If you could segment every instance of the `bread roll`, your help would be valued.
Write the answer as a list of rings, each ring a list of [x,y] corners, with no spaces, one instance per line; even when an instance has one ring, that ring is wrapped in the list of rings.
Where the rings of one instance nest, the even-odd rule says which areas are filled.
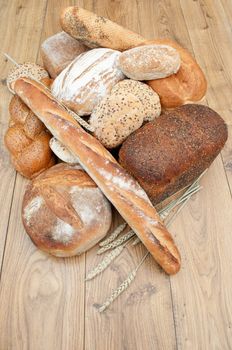
[[[117,65],[118,58],[120,54],[118,51],[101,48],[99,49],[94,49],[80,55],[65,69],[61,73],[54,81],[51,91],[54,96],[80,115],[90,115],[93,109],[110,91],[115,84],[125,77]]]
[[[123,96],[128,93],[132,94],[139,99],[143,106],[143,121],[151,121],[160,115],[161,111],[161,106],[159,97],[157,93],[151,88],[147,84],[137,81],[129,79],[124,79],[115,85],[111,91],[111,94]]]
[[[24,196],[22,208],[22,217],[24,226],[27,233],[38,248],[46,252],[59,257],[67,257],[77,255],[82,253],[89,249],[105,236],[109,229],[111,224],[111,208],[109,203],[100,190],[87,174],[77,166],[73,166],[62,163],[51,168],[36,178],[28,185]]]
[[[177,73],[163,79],[159,79],[153,80],[148,82],[149,86],[153,88],[155,92],[159,95],[161,103],[164,108],[173,108],[187,103],[192,102],[200,101],[205,95],[207,88],[207,84],[206,79],[203,72],[200,67],[190,53],[185,49],[175,42],[169,39],[155,39],[157,40],[147,41],[147,44],[162,44],[171,46],[177,50],[179,54],[181,59],[181,63],[180,68]]]
[[[65,68],[79,55],[89,49],[83,44],[76,40],[66,33],[62,31],[48,38],[42,43],[41,48],[41,54],[44,66],[49,73],[52,78],[56,78],[61,72]]]
[[[22,101],[18,96],[14,96],[11,101],[9,107],[10,116],[9,127],[4,138],[5,144],[11,155],[11,160],[15,169],[22,175],[28,178],[33,178],[41,172],[55,164],[55,158],[49,146],[49,141],[51,137],[44,125],[26,105]]]
[[[49,144],[51,149],[56,156],[61,160],[66,163],[73,164],[77,164],[79,163],[78,158],[73,155],[60,141],[53,137],[50,140]]]
[[[29,62],[25,62],[27,63],[20,64],[16,66],[16,65],[12,68],[7,77],[7,86],[10,92],[14,94],[14,83],[18,78],[23,77],[28,77],[37,80],[42,81],[46,86],[50,86],[51,81],[50,81],[48,73],[43,67],[37,64]]]
[[[119,66],[125,75],[130,78],[136,80],[150,80],[164,78],[171,75],[175,73],[179,70],[180,66],[180,58],[179,53],[175,49],[170,46],[164,45],[143,45],[145,46],[136,47],[129,50],[125,51],[120,55],[119,60]]]
[[[169,274],[175,274],[180,268],[180,255],[169,232],[168,232],[152,204],[145,193],[133,177],[128,174],[125,169],[121,167],[113,157],[103,146],[100,142],[91,135],[84,131],[79,125],[75,125],[72,121],[72,116],[55,101],[49,92],[41,84],[26,78],[17,79],[15,86],[15,91],[27,104],[45,124],[57,139],[67,147],[73,154],[77,156],[81,164],[106,196],[112,203],[132,229],[139,237],[157,262]]]
[[[154,204],[156,204],[193,182],[211,163],[219,153],[226,142],[227,136],[227,128],[222,118],[214,111],[206,106],[193,104],[188,104],[166,112],[152,122],[147,124],[129,136],[122,146],[119,153],[119,159],[122,166],[137,180],[147,193]]]
[[[75,38],[82,41],[86,45],[91,48],[102,47],[109,48],[121,51],[137,46],[144,42],[145,40],[142,36],[127,29],[113,22],[106,18],[99,16],[92,12],[86,10],[77,6],[72,6],[64,9],[61,15],[61,25],[63,30]]]

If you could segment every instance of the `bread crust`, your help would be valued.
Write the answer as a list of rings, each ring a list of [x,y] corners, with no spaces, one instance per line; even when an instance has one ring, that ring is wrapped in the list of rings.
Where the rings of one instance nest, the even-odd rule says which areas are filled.
[[[207,84],[205,76],[202,70],[196,61],[188,51],[182,47],[176,42],[169,39],[155,39],[147,42],[146,44],[159,44],[168,45],[176,49],[180,55],[181,61],[180,68],[177,73],[163,79],[158,79],[149,81],[148,83],[160,97],[161,103],[164,108],[173,108],[187,103],[199,101],[205,96],[207,88]]]
[[[65,257],[77,255],[82,253],[89,249],[105,236],[110,227],[112,217],[110,204],[90,177],[82,170],[77,166],[60,163],[44,172],[28,184],[23,200],[22,211],[22,218],[25,229],[29,236],[39,249],[56,256]]]
[[[188,104],[166,112],[154,121],[147,124],[129,136],[122,146],[119,153],[120,163],[130,174],[134,176],[147,193],[154,204],[158,203],[189,184],[201,174],[208,167],[218,154],[226,142],[227,136],[227,126],[219,115],[207,106],[192,104]]]
[[[129,225],[140,238],[160,266],[169,274],[175,274],[180,268],[180,255],[170,234],[165,227],[155,209],[144,191],[134,179],[117,162],[98,140],[68,120],[69,114],[56,103],[52,99],[40,84],[36,83],[29,79],[24,78],[17,80],[15,86],[15,92],[20,96],[60,142],[61,142],[78,157],[81,165],[88,173],[106,196],[116,208]]]

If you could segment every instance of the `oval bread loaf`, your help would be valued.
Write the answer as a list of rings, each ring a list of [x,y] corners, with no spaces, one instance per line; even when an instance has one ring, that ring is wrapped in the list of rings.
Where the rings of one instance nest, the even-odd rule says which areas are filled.
[[[119,60],[119,65],[124,74],[128,77],[135,80],[150,80],[164,78],[168,76],[177,72],[180,66],[180,57],[178,52],[173,48],[169,46],[165,45],[143,45],[145,46],[136,47],[129,50],[125,51],[120,55]]]
[[[63,30],[75,38],[82,41],[86,45],[91,48],[104,47],[122,51],[132,47],[138,46],[146,40],[138,34],[131,31],[113,22],[108,19],[86,10],[77,6],[71,6],[64,9],[61,15],[61,25]]]
[[[77,166],[61,163],[51,168],[36,178],[28,185],[23,199],[22,214],[23,223],[26,231],[32,240],[38,248],[46,252],[59,257],[65,257],[77,255],[82,253],[89,249],[105,236],[109,229],[111,224],[111,205],[94,182],[87,174]]]
[[[64,103],[68,107],[76,112],[80,115],[89,115],[97,104],[108,94],[109,94],[113,86],[120,80],[124,79],[124,75],[118,67],[118,58],[121,52],[110,49],[101,48],[97,49],[94,49],[80,55],[65,69],[61,73],[54,81],[51,90],[53,95]]]

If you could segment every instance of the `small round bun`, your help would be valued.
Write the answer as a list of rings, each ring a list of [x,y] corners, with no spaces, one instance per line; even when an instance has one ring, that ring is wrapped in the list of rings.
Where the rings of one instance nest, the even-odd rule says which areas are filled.
[[[85,171],[81,170],[79,165],[70,165],[61,163],[54,166],[40,175],[28,185],[24,196],[22,208],[22,217],[24,226],[27,233],[38,248],[57,257],[66,257],[78,255],[84,252],[92,247],[106,235],[110,227],[112,218],[111,208],[110,204],[101,191]]]
[[[138,98],[130,93],[126,92],[123,94],[113,94],[105,98],[98,104],[96,108],[93,112],[89,120],[90,124],[94,129],[94,134],[104,146],[108,148],[112,148],[116,147],[122,143],[132,132],[136,130],[142,125],[143,121],[143,108],[142,104]]]
[[[139,81],[134,80],[130,79],[124,79],[115,85],[115,87],[111,90],[111,94],[123,95],[128,92],[132,93],[134,95],[139,99],[143,106],[144,121],[151,121],[153,120],[160,115],[161,111],[161,106],[159,97],[157,93],[150,87],[146,84]]]
[[[41,81],[42,80],[46,80],[44,81],[46,85],[49,85],[49,77],[48,73],[43,67],[39,65],[34,63],[27,62],[23,64],[19,64],[18,66],[14,66],[8,75],[7,80],[7,86],[10,92],[14,94],[14,83],[18,78],[25,77]]]

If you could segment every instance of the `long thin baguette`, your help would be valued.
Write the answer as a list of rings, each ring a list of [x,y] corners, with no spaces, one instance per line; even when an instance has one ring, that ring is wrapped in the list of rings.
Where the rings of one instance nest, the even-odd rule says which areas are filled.
[[[25,77],[17,80],[14,87],[15,91],[28,106],[40,119],[57,139],[65,145],[74,155],[78,157],[80,163],[86,171],[116,208],[124,219],[139,237],[157,262],[168,274],[174,274],[180,269],[180,255],[169,232],[168,232],[144,191],[136,181],[117,162],[98,140],[73,123],[70,116],[52,97],[48,91],[44,89],[42,85]]]
[[[87,46],[91,48],[100,47],[110,48],[121,51],[137,46],[145,42],[144,38],[138,34],[131,31],[113,22],[108,19],[86,10],[77,6],[71,6],[66,8],[65,8],[61,14],[60,20],[62,29],[73,37],[83,42]]]

